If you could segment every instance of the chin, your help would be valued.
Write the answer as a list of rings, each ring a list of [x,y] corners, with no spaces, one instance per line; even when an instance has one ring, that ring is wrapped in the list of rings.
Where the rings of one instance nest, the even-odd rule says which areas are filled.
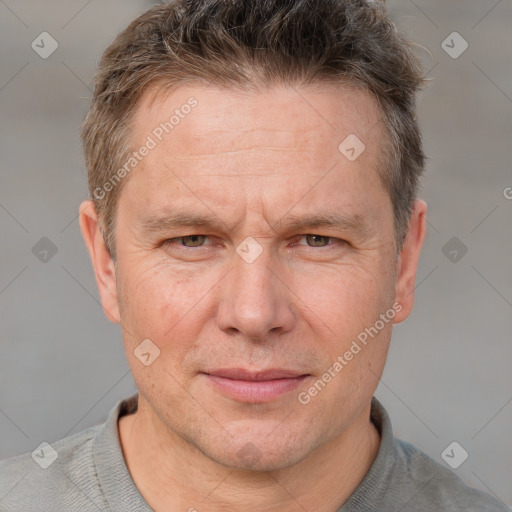
[[[221,447],[216,446],[216,448],[203,452],[218,463],[229,468],[242,471],[265,472],[282,470],[294,466],[307,456],[312,451],[305,445],[304,440],[296,442],[286,441],[279,444],[274,440],[268,439],[265,442],[263,435],[259,436],[251,436],[256,442],[247,439],[236,442],[237,448],[233,450],[233,444]]]

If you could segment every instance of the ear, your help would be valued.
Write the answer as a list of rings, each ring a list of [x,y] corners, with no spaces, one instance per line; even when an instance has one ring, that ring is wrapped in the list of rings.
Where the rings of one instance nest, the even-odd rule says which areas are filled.
[[[115,266],[105,244],[101,231],[98,217],[94,204],[91,200],[86,200],[81,203],[79,213],[79,219],[81,231],[86,245],[89,252],[95,275],[98,288],[105,314],[109,320],[115,323],[120,323],[120,319],[117,290],[116,281]]]
[[[426,234],[426,222],[427,204],[422,200],[419,199],[415,201],[413,212],[410,219],[409,226],[397,263],[398,267],[397,279],[395,287],[395,292],[396,302],[402,306],[402,310],[395,315],[394,323],[399,323],[405,320],[410,314],[413,308],[414,302],[414,293],[416,278],[417,267],[421,251]]]

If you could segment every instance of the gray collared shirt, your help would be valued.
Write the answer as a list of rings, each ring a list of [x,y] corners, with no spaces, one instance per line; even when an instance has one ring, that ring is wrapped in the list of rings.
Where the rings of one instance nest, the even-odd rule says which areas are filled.
[[[117,422],[120,416],[136,411],[138,394],[119,402],[111,411],[105,423],[88,429],[52,444],[33,455],[30,453],[0,461],[0,512],[151,512],[152,510],[140,494],[131,477],[124,460],[120,443]],[[509,508],[486,493],[467,487],[455,473],[435,461],[413,446],[393,437],[390,419],[382,404],[374,396],[372,400],[371,417],[382,437],[377,456],[362,482],[338,512],[413,512],[441,511],[508,512]],[[55,457],[54,449],[58,457],[45,469],[42,468]],[[190,505],[201,511],[200,503]]]

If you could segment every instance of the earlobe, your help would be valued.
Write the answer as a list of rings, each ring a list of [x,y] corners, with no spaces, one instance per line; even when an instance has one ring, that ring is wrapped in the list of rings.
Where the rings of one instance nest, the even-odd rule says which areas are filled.
[[[105,243],[100,228],[99,219],[94,204],[91,200],[86,200],[80,205],[79,214],[79,219],[81,231],[91,259],[102,304],[105,314],[109,320],[115,323],[120,323],[119,309],[116,280],[116,269]]]
[[[427,204],[422,200],[418,199],[415,203],[413,212],[410,219],[408,231],[397,263],[398,267],[397,279],[395,289],[396,302],[402,306],[401,311],[395,316],[394,323],[399,323],[405,320],[410,314],[413,308],[414,302],[414,293],[418,263],[426,234],[426,222]]]

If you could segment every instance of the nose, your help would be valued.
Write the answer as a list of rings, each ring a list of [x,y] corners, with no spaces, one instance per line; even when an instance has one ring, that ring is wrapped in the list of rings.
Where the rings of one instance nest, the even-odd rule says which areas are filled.
[[[271,335],[277,335],[291,330],[296,320],[296,309],[293,305],[293,301],[297,299],[292,291],[287,285],[283,270],[274,259],[269,248],[264,248],[263,252],[253,261],[249,263],[237,254],[234,255],[234,263],[231,270],[223,281],[223,288],[218,309],[218,318],[219,328],[230,334],[238,333],[253,341],[264,341]]]

